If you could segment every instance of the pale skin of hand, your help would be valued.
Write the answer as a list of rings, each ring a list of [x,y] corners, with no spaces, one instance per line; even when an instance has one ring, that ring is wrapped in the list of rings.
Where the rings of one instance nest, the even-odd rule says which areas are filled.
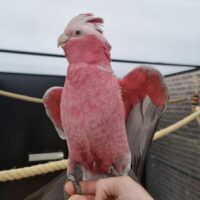
[[[71,182],[68,182],[65,186],[65,191],[72,196],[68,199],[71,200],[115,200],[113,199],[120,200],[153,200],[153,198],[145,191],[143,187],[134,181],[129,177],[128,176],[125,176],[121,177],[116,177],[101,179],[97,181],[86,181],[80,182],[81,190],[82,195],[74,195],[74,192],[73,187]]]

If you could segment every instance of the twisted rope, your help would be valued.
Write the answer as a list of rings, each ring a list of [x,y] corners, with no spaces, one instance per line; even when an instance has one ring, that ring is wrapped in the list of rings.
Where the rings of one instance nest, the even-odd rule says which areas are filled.
[[[16,99],[30,102],[35,103],[43,103],[43,99],[32,97],[24,95],[22,95],[18,94],[5,91],[1,90],[0,91],[0,95],[3,96]]]
[[[170,104],[183,103],[191,100],[191,98],[189,97],[185,97],[187,98],[180,98],[168,100],[170,101],[168,103]]]
[[[43,104],[43,100],[42,98],[38,98],[25,95],[23,95],[15,93],[5,91],[1,90],[0,91],[0,95],[3,96],[16,99],[30,102],[35,103],[39,103]],[[192,99],[189,97],[183,97],[185,98],[180,98],[169,100],[169,102],[167,103],[171,104],[180,103],[187,102],[187,101]]]
[[[10,181],[14,180],[18,180],[24,178],[26,178],[38,175],[65,169],[67,168],[67,160],[59,160],[61,161],[48,162],[50,163],[43,164],[39,164],[34,166],[8,170],[0,171],[0,182]],[[156,132],[154,136],[153,141],[154,141],[163,137],[180,128],[185,125],[199,116],[200,116],[200,110],[197,110],[197,111],[176,123],[166,128]],[[0,91],[0,95],[12,98],[17,99],[34,103],[43,103],[43,100],[39,98],[36,98],[24,95],[20,95],[15,93],[8,92],[1,90]],[[184,102],[190,100],[190,98],[178,98],[180,99],[175,99],[170,101],[169,103],[177,103]]]
[[[3,171],[0,171],[0,182],[2,182],[16,180],[24,178],[26,178],[38,175],[56,171],[66,169],[67,167],[68,160],[63,160],[59,161],[51,162],[45,164],[41,164],[29,167],[22,168],[16,169],[7,170]],[[153,141],[157,140],[165,136],[178,129],[187,124],[193,120],[198,116],[200,115],[200,110],[197,110],[197,111],[183,119],[176,123],[166,128],[156,132],[154,136]]]
[[[13,169],[9,170],[0,171],[0,182],[10,181],[17,180],[34,176],[43,174],[60,170],[66,169],[67,165],[67,160],[59,160],[61,161],[48,162],[50,163],[43,164],[39,164],[34,166],[21,168],[17,169]]]
[[[153,140],[154,141],[161,138],[182,127],[190,122],[194,120],[199,116],[200,116],[200,110],[198,110],[196,111],[190,115],[181,120],[174,124],[169,126],[170,127],[168,127],[156,132],[154,135]]]

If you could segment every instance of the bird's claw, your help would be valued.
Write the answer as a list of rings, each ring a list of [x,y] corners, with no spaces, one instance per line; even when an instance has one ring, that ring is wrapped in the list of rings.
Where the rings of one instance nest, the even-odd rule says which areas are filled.
[[[113,167],[115,166],[111,166],[108,172],[109,175],[112,176],[120,176],[120,173]]]
[[[75,193],[77,194],[81,194],[81,189],[79,183],[76,178],[74,174],[70,173],[72,174],[68,174],[64,185],[65,188],[66,183],[69,181],[71,181],[73,185]],[[64,199],[67,200],[68,200],[70,196],[69,195],[65,190],[64,188]]]

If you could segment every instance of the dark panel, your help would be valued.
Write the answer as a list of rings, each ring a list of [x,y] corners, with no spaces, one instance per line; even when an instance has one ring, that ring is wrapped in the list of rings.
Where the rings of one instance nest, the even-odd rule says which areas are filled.
[[[0,134],[0,170],[22,167],[32,165],[38,163],[28,163],[28,153],[34,153],[63,151],[67,158],[67,151],[66,142],[60,139],[47,115],[42,104],[38,104],[12,99],[6,97],[0,96],[0,125],[1,129]],[[62,86],[64,82],[64,77],[54,76],[27,75],[23,74],[18,74],[0,73],[0,90],[3,90],[41,98],[47,89],[53,86]],[[37,188],[38,188],[47,181],[54,177],[53,173],[48,175],[42,176],[32,179],[5,183],[0,183],[0,199],[12,199],[5,195],[10,195],[8,191],[18,191],[18,196],[14,198],[16,200],[22,198],[27,191],[33,192]]]
[[[53,179],[61,173],[64,171],[58,171],[60,172],[50,173],[49,173],[45,175],[35,176],[35,177],[23,179],[16,181],[1,183],[0,184],[0,199],[3,200],[20,200],[24,199],[31,194],[42,187],[47,184]]]

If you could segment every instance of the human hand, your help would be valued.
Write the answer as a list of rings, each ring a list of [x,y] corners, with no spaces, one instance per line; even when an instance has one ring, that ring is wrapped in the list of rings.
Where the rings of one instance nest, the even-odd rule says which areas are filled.
[[[113,199],[122,200],[153,200],[153,198],[145,191],[143,187],[131,179],[130,177],[126,176],[122,176],[120,177],[116,177],[101,179],[97,181],[84,181],[80,182],[81,191],[82,195],[74,195],[74,191],[73,186],[71,182],[68,182],[65,186],[65,191],[71,196],[68,200],[109,200]]]

